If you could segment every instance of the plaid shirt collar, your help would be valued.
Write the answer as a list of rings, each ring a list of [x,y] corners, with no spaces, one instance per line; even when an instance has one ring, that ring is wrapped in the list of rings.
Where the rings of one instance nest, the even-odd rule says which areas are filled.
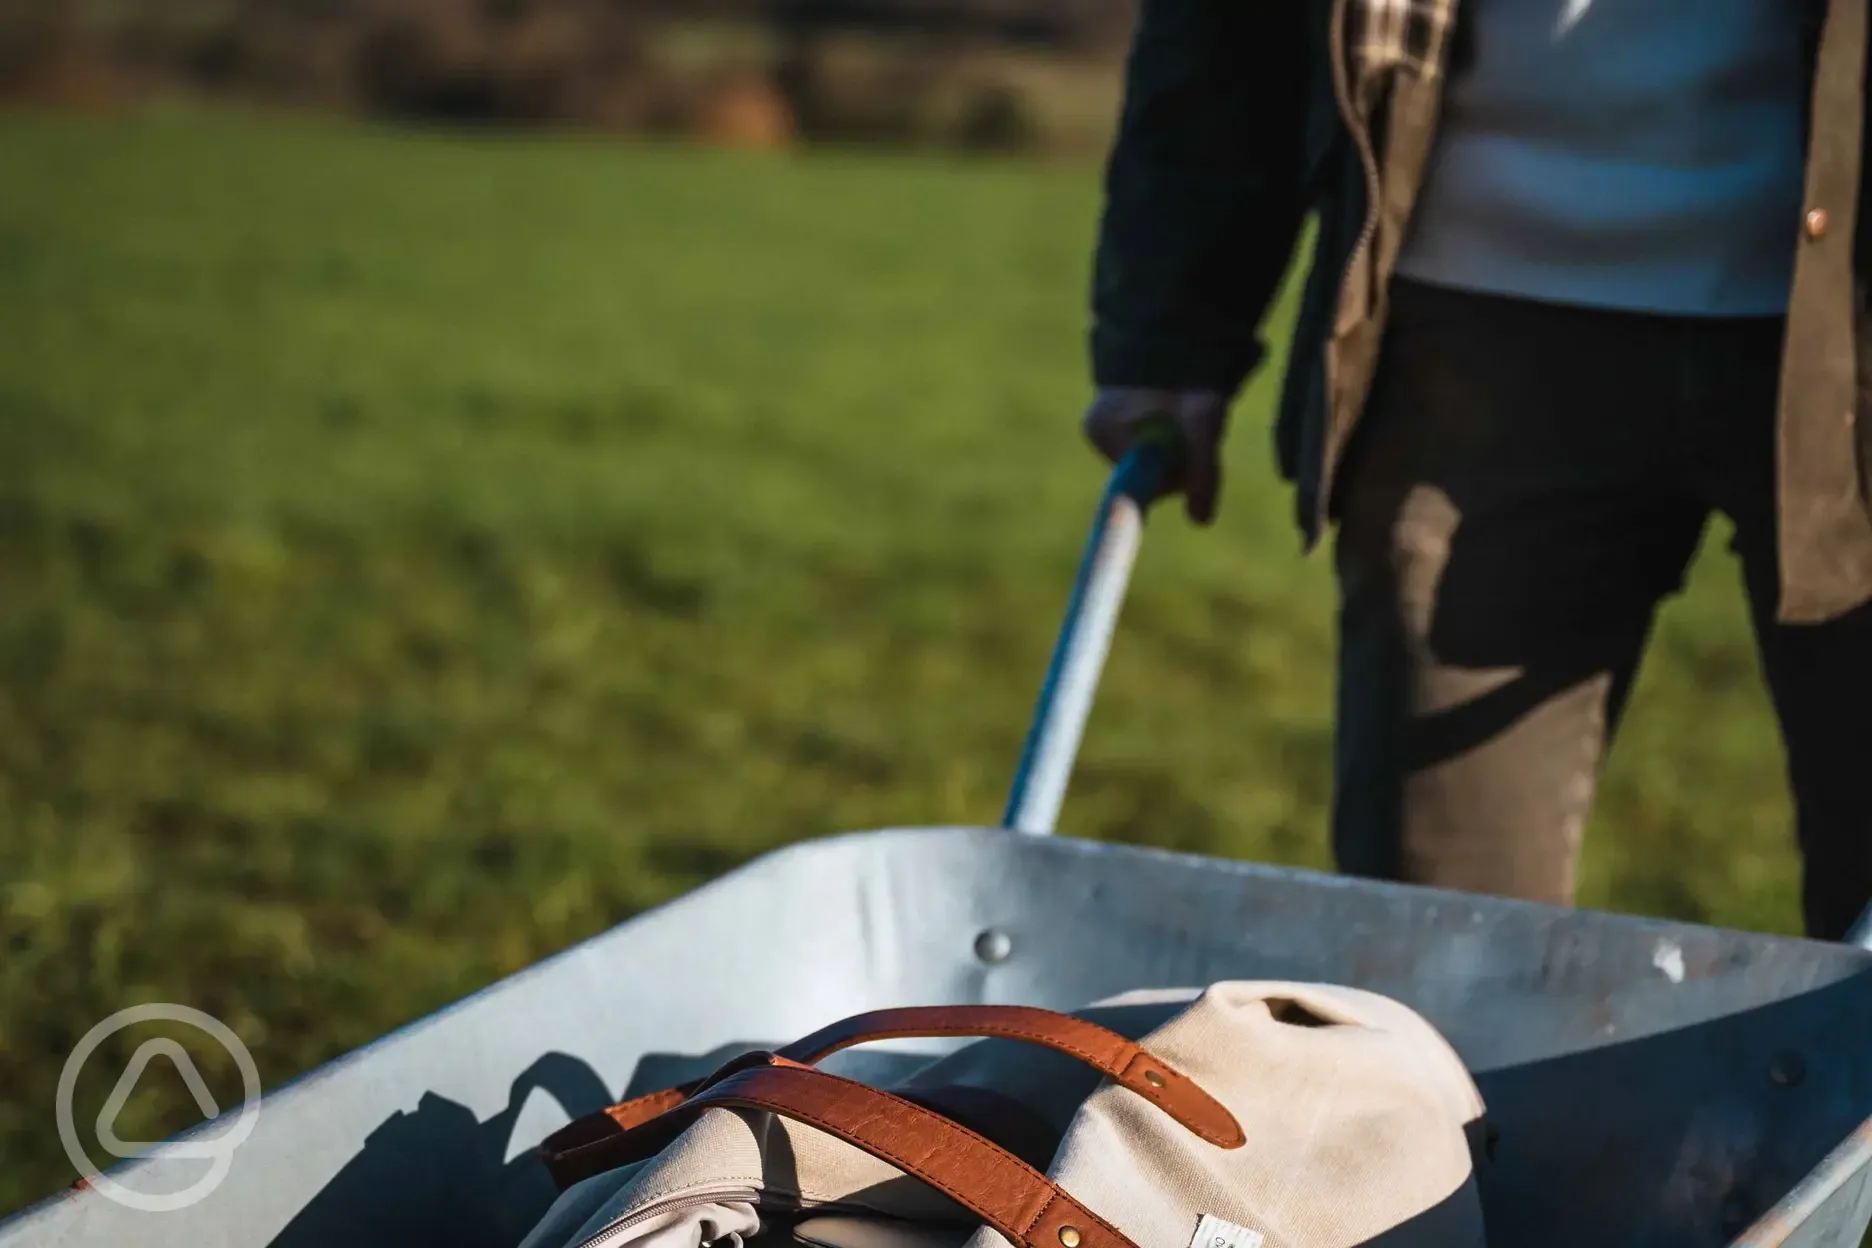
[[[1434,80],[1442,74],[1446,64],[1458,0],[1348,0],[1347,47],[1356,93],[1369,105],[1373,93],[1401,73]]]

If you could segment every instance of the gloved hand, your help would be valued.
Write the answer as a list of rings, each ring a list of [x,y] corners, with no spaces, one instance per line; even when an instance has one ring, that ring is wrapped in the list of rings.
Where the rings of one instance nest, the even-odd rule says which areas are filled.
[[[1113,464],[1124,455],[1139,429],[1155,418],[1170,416],[1181,431],[1184,443],[1179,470],[1165,484],[1165,493],[1182,493],[1190,521],[1205,527],[1213,521],[1220,492],[1220,447],[1226,428],[1229,405],[1227,395],[1205,391],[1177,391],[1135,388],[1108,388],[1100,391],[1082,418],[1082,428],[1089,441]]]

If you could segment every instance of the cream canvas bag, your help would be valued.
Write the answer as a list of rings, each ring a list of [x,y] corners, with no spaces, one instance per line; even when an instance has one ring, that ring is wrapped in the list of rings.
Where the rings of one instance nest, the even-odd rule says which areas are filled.
[[[1483,1101],[1457,1054],[1423,1018],[1394,1000],[1355,989],[1305,984],[1227,982],[1199,990],[1129,994],[1069,1015],[1024,1007],[960,1006],[885,1011],[841,1022],[774,1054],[749,1054],[698,1084],[640,1098],[571,1125],[541,1148],[565,1191],[523,1248],[688,1248],[745,1241],[855,1248],[1479,1248],[1485,1241],[1475,1173]],[[888,1090],[817,1071],[816,1062],[851,1045],[908,1037],[993,1036],[933,1062]]]

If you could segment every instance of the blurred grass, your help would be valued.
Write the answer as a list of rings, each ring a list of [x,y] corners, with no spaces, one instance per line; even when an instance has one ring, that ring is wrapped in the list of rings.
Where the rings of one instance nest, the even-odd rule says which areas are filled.
[[[125,1004],[158,998],[209,1009],[250,1042],[269,1086],[787,840],[886,825],[995,822],[1102,473],[1076,440],[1087,250],[1098,204],[1093,171],[834,155],[758,158],[569,140],[454,139],[312,122],[179,114],[109,122],[0,117],[0,1093],[0,1209],[22,1205],[72,1178],[50,1124],[59,1065],[86,1028]],[[1286,863],[1325,864],[1332,589],[1324,560],[1300,561],[1267,447],[1271,376],[1243,402],[1224,519],[1205,535],[1166,512],[1153,525],[1063,823],[1068,833]],[[1727,557],[1716,557],[1665,619],[1590,835],[1584,898],[1593,905],[1794,931],[1794,872],[1778,753]],[[146,1079],[122,1134],[160,1136],[195,1120],[179,1082]]]

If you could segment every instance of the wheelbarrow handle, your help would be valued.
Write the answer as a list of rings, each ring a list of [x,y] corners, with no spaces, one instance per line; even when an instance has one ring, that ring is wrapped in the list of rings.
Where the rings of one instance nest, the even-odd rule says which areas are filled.
[[[1049,836],[1054,830],[1140,544],[1144,516],[1175,472],[1182,446],[1176,427],[1165,420],[1146,427],[1114,468],[1101,498],[1012,787],[1002,826],[1025,833]]]

